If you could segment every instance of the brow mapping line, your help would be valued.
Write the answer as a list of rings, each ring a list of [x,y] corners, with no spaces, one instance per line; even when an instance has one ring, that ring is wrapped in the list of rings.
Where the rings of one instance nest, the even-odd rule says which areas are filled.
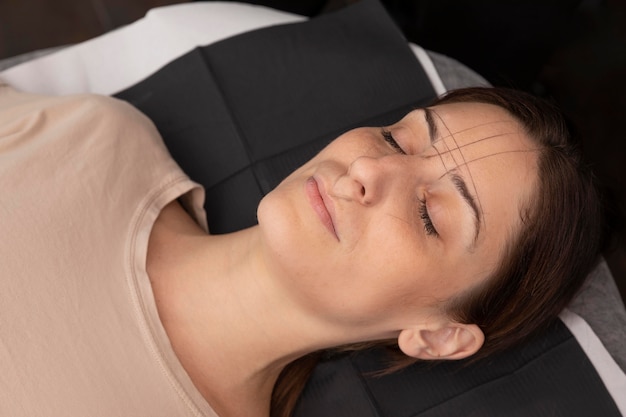
[[[446,149],[441,153],[438,148],[433,145],[443,163],[443,155],[449,153],[452,160],[455,166],[459,165],[447,142],[443,138],[439,141],[443,141],[443,146]],[[457,147],[457,149],[459,148],[454,136],[449,129],[445,123],[443,123],[444,127],[445,127],[449,134],[445,138],[451,137],[453,141]],[[450,172],[454,170],[454,168],[450,171],[447,167],[444,162],[444,168],[446,172]],[[436,114],[439,119],[443,122],[442,118],[433,110],[432,113]],[[434,120],[431,121],[434,123]]]
[[[508,135],[515,134],[515,132],[506,132],[504,133],[485,137],[463,145],[451,150],[446,145],[447,150],[443,152],[440,153],[440,155],[444,155],[455,150],[459,150],[461,149],[469,146],[486,140],[495,138]],[[447,137],[452,137],[452,135],[441,138],[445,145],[445,139],[449,138]],[[434,145],[433,148],[437,149]],[[431,157],[427,157],[425,158],[429,158]]]
[[[457,168],[452,170],[448,170],[444,162],[444,169],[446,169],[446,173],[439,178],[441,178],[448,173],[451,173],[451,179],[453,183],[463,199],[471,210],[474,218],[474,229],[475,229],[472,247],[476,244],[480,229],[482,208],[479,200],[479,205],[476,204],[476,201],[468,190],[467,185],[461,176],[456,172],[459,165],[454,156],[454,155],[444,139],[443,141],[444,145],[447,149],[447,151],[443,153],[439,152],[438,148],[433,145],[441,160],[443,161],[442,155],[446,153],[450,153],[452,159]],[[446,129],[450,133],[449,137],[451,137],[456,147],[464,161],[465,161],[464,155],[460,150],[458,143],[448,127],[438,114],[437,114]]]
[[[475,125],[472,126],[464,129],[462,129],[454,133],[457,134],[464,133],[464,132],[485,126],[496,124],[503,123],[511,124],[513,122],[504,120],[500,120],[498,121],[488,122]],[[435,111],[431,109],[429,109],[431,112],[437,115],[439,119],[443,121],[440,115]],[[445,139],[450,136],[445,136],[441,138],[439,139]]]
[[[467,166],[467,171],[470,178],[471,183],[474,190],[480,211],[481,216],[484,217],[484,213],[481,201],[477,193],[477,188],[473,176],[465,158],[464,154],[460,150],[458,144],[455,137],[441,116],[435,111],[432,112],[438,117],[442,124],[450,135],[460,154],[463,161],[463,166]],[[456,166],[460,167],[454,158],[454,154],[451,155]],[[445,146],[449,149],[447,145]]]
[[[525,153],[536,152],[541,151],[541,148],[530,148],[532,149],[520,150],[514,150],[497,152],[477,158],[468,161],[463,164],[462,166],[467,166],[471,163],[494,156],[506,154],[511,153]],[[441,178],[448,174],[448,172],[446,172],[439,178]]]

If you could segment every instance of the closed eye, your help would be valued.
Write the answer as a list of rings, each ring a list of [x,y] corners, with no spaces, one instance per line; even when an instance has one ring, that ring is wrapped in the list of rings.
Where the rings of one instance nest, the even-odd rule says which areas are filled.
[[[420,219],[422,220],[426,234],[430,236],[439,237],[439,234],[435,228],[433,223],[429,215],[425,199],[419,199],[419,209]]]
[[[395,151],[404,155],[406,155],[406,153],[400,146],[394,138],[390,131],[387,130],[383,128],[381,128],[381,134],[383,138],[394,150]]]

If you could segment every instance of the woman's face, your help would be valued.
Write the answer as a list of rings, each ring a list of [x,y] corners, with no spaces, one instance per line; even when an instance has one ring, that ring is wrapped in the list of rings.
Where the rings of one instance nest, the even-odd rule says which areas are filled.
[[[258,217],[269,266],[284,287],[300,304],[331,321],[364,325],[382,329],[404,328],[439,313],[440,303],[483,281],[498,265],[507,242],[519,231],[523,209],[533,195],[537,175],[535,146],[512,117],[497,106],[474,103],[455,103],[412,111],[396,124],[383,128],[359,128],[343,134],[286,179],[260,202]]]

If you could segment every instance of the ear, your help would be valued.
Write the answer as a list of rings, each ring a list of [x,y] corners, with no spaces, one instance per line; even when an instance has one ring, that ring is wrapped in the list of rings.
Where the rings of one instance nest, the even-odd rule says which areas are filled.
[[[481,329],[475,324],[464,324],[452,322],[445,322],[443,323],[433,324],[402,330],[398,338],[398,344],[400,348],[406,355],[423,360],[444,359],[450,360],[467,358],[477,352],[484,343],[484,335]]]

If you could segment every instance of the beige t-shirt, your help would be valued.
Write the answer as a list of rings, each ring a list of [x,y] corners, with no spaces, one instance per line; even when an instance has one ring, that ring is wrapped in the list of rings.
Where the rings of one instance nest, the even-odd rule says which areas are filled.
[[[159,320],[145,266],[147,243],[153,222],[164,205],[181,196],[204,228],[203,190],[186,176],[168,154],[155,128],[146,117],[126,103],[107,97],[88,95],[60,97],[46,97],[20,93],[6,86],[0,86],[0,416],[27,417],[216,416],[194,387],[175,356]]]

